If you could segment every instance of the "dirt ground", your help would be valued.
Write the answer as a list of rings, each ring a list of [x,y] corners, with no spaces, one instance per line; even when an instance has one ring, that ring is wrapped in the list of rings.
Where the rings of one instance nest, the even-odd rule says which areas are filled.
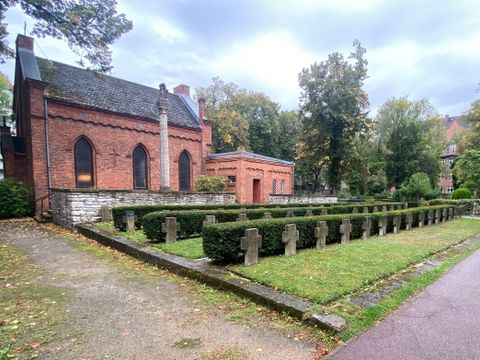
[[[25,252],[30,260],[43,270],[42,282],[68,289],[71,294],[63,305],[68,319],[68,332],[74,335],[50,343],[42,350],[40,358],[45,359],[230,359],[272,359],[279,360],[314,359],[317,345],[314,341],[289,335],[285,331],[274,329],[267,324],[253,325],[229,321],[223,313],[209,306],[188,289],[188,285],[180,284],[160,270],[158,276],[147,276],[131,270],[128,275],[118,265],[103,257],[81,249],[78,245],[80,236],[71,237],[65,232],[55,231],[55,227],[38,224],[31,220],[10,222],[0,221],[0,243],[9,243]]]

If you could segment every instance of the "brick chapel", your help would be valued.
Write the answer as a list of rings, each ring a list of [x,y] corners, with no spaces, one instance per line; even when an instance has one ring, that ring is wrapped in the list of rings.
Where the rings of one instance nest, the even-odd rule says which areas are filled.
[[[225,176],[225,189],[235,192],[240,203],[267,202],[271,193],[292,194],[294,163],[242,151],[222,154],[211,154],[212,124],[205,117],[205,102],[201,99],[196,103],[191,99],[188,85],[178,85],[171,94],[163,84],[157,89],[35,56],[33,38],[18,34],[16,42],[16,55],[13,109],[16,130],[15,137],[5,123],[1,127],[1,149],[5,166],[5,178],[19,178],[32,189],[35,199],[48,198],[50,188],[86,188],[149,191],[195,191],[195,179],[200,175]]]

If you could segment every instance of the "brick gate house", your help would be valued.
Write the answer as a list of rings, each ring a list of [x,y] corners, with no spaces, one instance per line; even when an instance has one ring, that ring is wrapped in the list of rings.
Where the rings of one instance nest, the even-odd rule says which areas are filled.
[[[34,56],[34,39],[19,34],[16,41],[16,56],[13,111],[15,116],[16,136],[11,135],[9,126],[1,125],[1,150],[4,160],[5,178],[19,178],[32,188],[35,199],[47,198],[51,188],[87,188],[125,190],[195,191],[195,179],[202,174],[226,176],[226,190],[235,190],[239,203],[267,202],[270,192],[292,194],[294,163],[243,152],[211,154],[212,123],[205,118],[205,102],[200,99],[197,104],[191,99],[188,85],[178,85],[171,94],[163,84],[157,89]]]

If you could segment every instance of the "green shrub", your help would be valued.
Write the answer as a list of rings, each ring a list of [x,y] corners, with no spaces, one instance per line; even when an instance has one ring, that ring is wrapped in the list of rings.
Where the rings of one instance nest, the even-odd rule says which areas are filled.
[[[457,200],[460,199],[470,199],[472,198],[472,194],[469,189],[465,188],[459,188],[455,190],[454,191],[451,195],[451,199]]]
[[[144,205],[124,206],[114,207],[112,210],[112,214],[115,227],[119,229],[123,229],[124,225],[122,222],[122,218],[126,211],[134,211],[137,216],[137,220],[136,224],[137,228],[142,228],[142,218],[147,214],[153,212],[169,210],[170,211],[181,211],[204,210],[217,210],[222,209],[227,210],[232,209],[252,209],[264,208],[266,209],[279,208],[322,207],[327,207],[338,206],[340,203],[329,203],[327,204],[286,204],[282,205],[274,204],[236,204],[202,205]],[[341,204],[343,205],[350,204],[346,202]]]
[[[431,193],[432,187],[428,175],[422,172],[414,174],[404,182],[403,182],[399,191],[398,192],[402,199],[407,200],[415,200],[417,201],[424,197],[424,200],[426,196]]]
[[[217,176],[208,176],[202,175],[197,178],[196,183],[195,181],[197,191],[212,192],[218,192],[225,191],[225,177]]]
[[[30,191],[21,181],[13,179],[2,179],[0,182],[0,219],[28,216],[33,214],[33,205]]]
[[[165,217],[176,217],[177,221],[180,225],[179,237],[187,237],[200,234],[202,230],[203,221],[206,215],[215,215],[217,223],[235,222],[240,213],[245,213],[250,220],[261,219],[265,212],[270,212],[273,218],[284,218],[290,210],[297,217],[303,217],[307,210],[304,206],[299,208],[261,209],[262,208],[239,210],[207,210],[185,211],[169,211],[153,212],[146,215],[142,218],[143,229],[147,239],[163,241],[165,235],[162,231],[161,224],[165,222]],[[354,207],[358,208],[361,213],[364,207],[368,207],[370,213],[375,206],[381,208],[381,206],[398,206],[401,204],[385,203],[372,205],[371,203],[361,203],[353,205],[352,204],[332,206],[327,209],[330,214],[351,213]],[[310,209],[314,215],[320,215],[325,208],[323,207],[311,207]]]
[[[228,223],[204,226],[202,232],[204,251],[207,256],[216,261],[226,263],[242,260],[243,252],[240,247],[241,239],[245,234],[246,228],[257,228],[262,236],[262,247],[260,251],[260,256],[268,256],[284,253],[284,245],[282,241],[282,234],[286,224],[296,224],[299,231],[299,240],[297,244],[297,249],[314,247],[316,243],[314,235],[317,224],[320,220],[327,221],[329,229],[328,243],[339,242],[341,237],[339,230],[342,219],[350,219],[352,226],[351,239],[362,237],[362,224],[365,218],[365,214],[337,214],[318,216],[247,221],[238,223]],[[405,217],[410,211],[414,217],[413,226],[418,226],[418,217],[420,212],[425,211],[425,221],[427,221],[427,211],[452,207],[448,205],[439,205],[437,206],[372,213],[368,215],[372,220],[371,235],[378,233],[378,219],[386,216],[388,222],[387,231],[391,233],[393,226],[393,217],[397,215],[402,216],[402,228],[405,228]]]

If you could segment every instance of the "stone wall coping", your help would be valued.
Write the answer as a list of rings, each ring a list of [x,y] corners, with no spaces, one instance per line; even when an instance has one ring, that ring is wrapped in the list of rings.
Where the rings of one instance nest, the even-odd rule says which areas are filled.
[[[171,191],[149,190],[127,189],[109,189],[87,188],[52,188],[51,191],[55,192],[78,193],[98,193],[102,192],[113,193],[129,193],[148,194],[185,195],[197,195],[202,194],[206,195],[223,194],[235,194],[235,192],[228,191],[218,192],[183,192]]]
[[[280,312],[286,312],[308,324],[314,325],[330,331],[341,331],[346,325],[346,320],[337,315],[321,313],[311,314],[315,304],[307,300],[268,287],[238,276],[232,277],[231,273],[220,268],[212,265],[206,259],[192,260],[181,257],[160,252],[148,246],[142,246],[120,236],[115,236],[88,225],[78,225],[77,228],[80,233],[104,245],[115,249],[158,267],[167,269],[179,275],[193,278],[215,287],[233,292]]]
[[[274,193],[276,194],[270,193],[269,196],[276,197],[293,197],[312,198],[336,198],[336,196],[330,195],[309,195],[291,194],[282,194]]]

